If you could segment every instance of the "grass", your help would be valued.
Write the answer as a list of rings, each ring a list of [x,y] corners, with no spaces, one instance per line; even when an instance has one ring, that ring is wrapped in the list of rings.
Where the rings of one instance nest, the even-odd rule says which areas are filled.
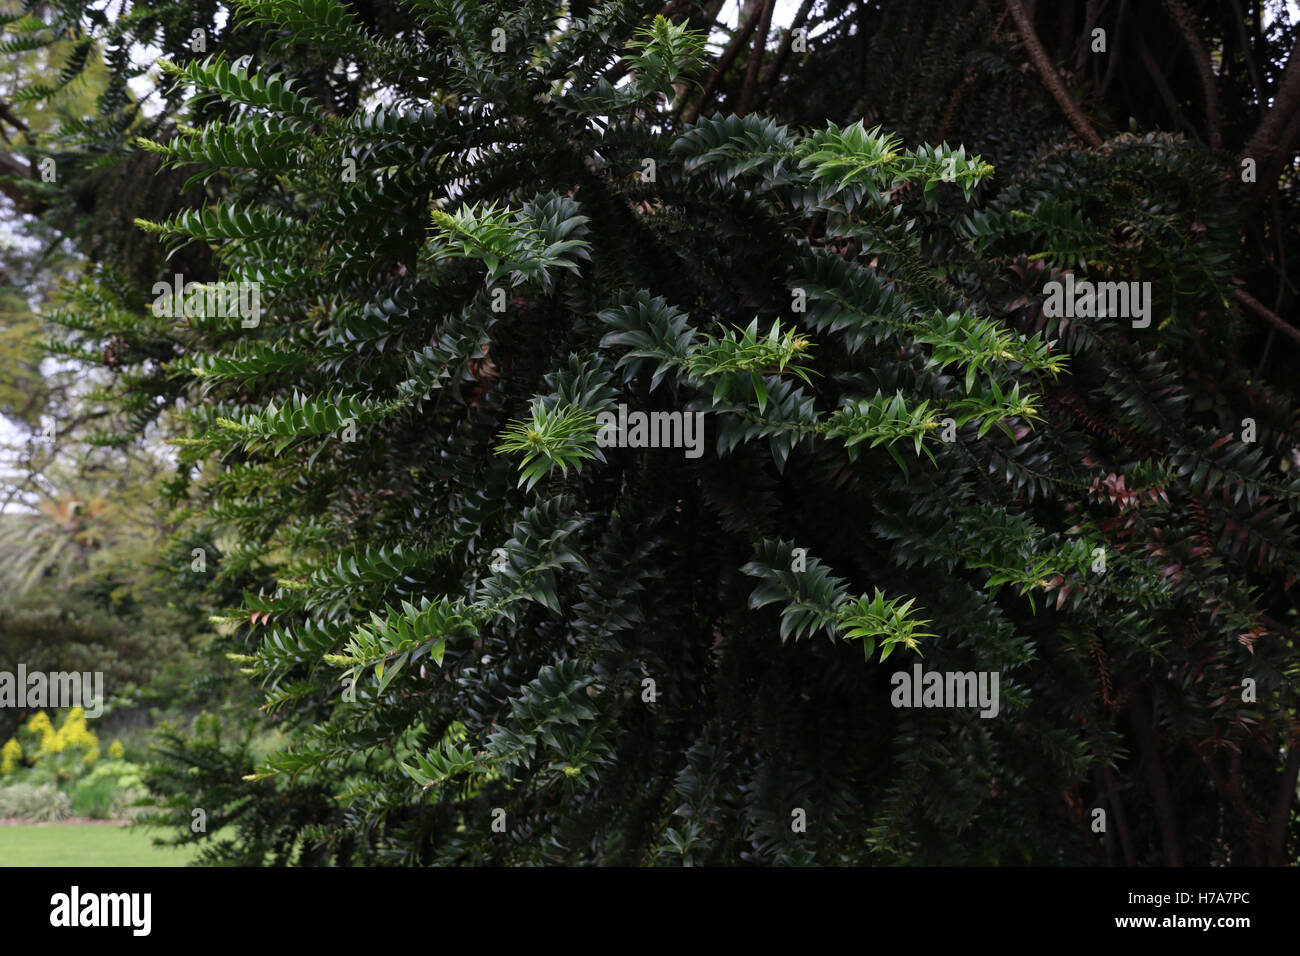
[[[184,866],[197,854],[197,847],[171,848],[153,846],[151,840],[163,832],[158,830],[127,829],[115,824],[26,824],[0,826],[0,866]]]

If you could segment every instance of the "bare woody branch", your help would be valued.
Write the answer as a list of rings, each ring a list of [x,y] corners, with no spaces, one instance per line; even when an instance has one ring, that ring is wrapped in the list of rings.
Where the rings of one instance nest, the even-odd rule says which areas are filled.
[[[1293,122],[1300,107],[1300,40],[1289,56],[1271,108],[1239,154],[1239,160],[1254,159],[1260,174],[1257,184],[1254,204],[1257,208],[1264,197],[1272,188],[1291,155],[1300,125]]]
[[[1222,128],[1217,83],[1208,52],[1200,37],[1197,24],[1191,12],[1181,0],[1164,0],[1166,8],[1177,25],[1193,59],[1202,85],[1206,114],[1206,130],[1210,149],[1217,150],[1222,149]]]
[[[1233,296],[1238,302],[1245,306],[1276,329],[1300,344],[1300,330],[1288,323],[1258,300],[1242,289],[1233,289]]]
[[[0,193],[9,198],[20,213],[36,215],[44,210],[45,204],[35,197],[33,190],[24,183],[36,181],[37,170],[13,155],[6,153],[0,153]]]
[[[760,68],[768,37],[775,0],[764,0],[758,31],[753,42],[743,85],[739,97],[737,111],[738,115],[744,116],[750,111],[758,81]]]
[[[702,112],[712,100],[721,78],[731,66],[739,55],[749,37],[758,25],[762,15],[762,10],[756,8],[726,47],[705,84],[703,91],[694,105],[686,109],[682,121],[687,124],[694,123]]]
[[[1057,102],[1077,134],[1092,148],[1101,147],[1102,140],[1089,123],[1078,103],[1072,98],[1038,37],[1031,18],[1021,0],[1006,0],[1006,4],[1044,84]]]

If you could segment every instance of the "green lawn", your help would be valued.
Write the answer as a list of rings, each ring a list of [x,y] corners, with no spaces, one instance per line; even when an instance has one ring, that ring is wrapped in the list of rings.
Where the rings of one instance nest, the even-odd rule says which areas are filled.
[[[178,849],[155,847],[151,839],[163,832],[128,829],[115,825],[73,824],[0,826],[0,866],[183,866],[196,855],[197,847],[187,847]]]

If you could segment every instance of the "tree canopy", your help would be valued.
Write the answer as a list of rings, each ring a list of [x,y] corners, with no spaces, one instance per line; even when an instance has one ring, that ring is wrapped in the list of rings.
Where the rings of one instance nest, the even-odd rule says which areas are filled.
[[[97,109],[25,142],[4,183],[15,210],[72,242],[85,265],[48,311],[52,354],[97,376],[75,396],[78,441],[116,454],[164,435],[177,451],[149,502],[167,516],[158,561],[174,599],[212,614],[216,647],[243,670],[288,746],[264,756],[211,730],[168,733],[151,782],[183,841],[195,806],[238,835],[207,846],[209,862],[452,864],[1288,864],[1297,853],[1297,389],[1288,367],[1300,340],[1286,264],[1296,249],[1294,153],[1300,122],[1300,32],[1275,3],[804,2],[780,25],[771,0],[743,3],[735,29],[718,28],[719,3],[238,0],[229,18],[215,3],[137,4],[114,18],[86,3],[34,4],[10,18],[4,50],[68,48],[61,85],[103,60]],[[992,680],[992,707],[934,706],[908,683],[930,672]],[[40,103],[58,91],[30,80],[9,99]],[[58,178],[37,173],[51,142]]]

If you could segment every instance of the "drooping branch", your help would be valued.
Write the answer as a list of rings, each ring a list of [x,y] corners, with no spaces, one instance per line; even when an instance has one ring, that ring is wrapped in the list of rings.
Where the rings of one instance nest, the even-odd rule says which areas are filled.
[[[1163,765],[1159,738],[1155,730],[1152,716],[1147,714],[1141,694],[1135,695],[1128,708],[1136,733],[1137,742],[1154,807],[1160,832],[1164,861],[1167,866],[1182,866],[1182,855],[1175,806]]]
[[[1290,122],[1284,130],[1272,156],[1257,167],[1257,178],[1258,184],[1248,204],[1248,214],[1252,217],[1261,210],[1270,197],[1274,195],[1274,187],[1283,173],[1293,160],[1300,142],[1300,108],[1292,116]]]
[[[724,0],[707,0],[702,4],[695,3],[690,0],[670,0],[663,15],[671,19],[677,16],[681,10],[685,8],[686,16],[684,22],[694,29],[704,30],[706,35],[710,35],[718,24],[718,15],[724,4]],[[692,84],[684,79],[673,84],[674,91],[673,104],[684,103]],[[675,104],[674,113],[679,108]]]
[[[0,193],[6,196],[12,201],[20,213],[37,214],[44,210],[44,204],[35,198],[30,190],[23,183],[15,183],[11,179],[34,180],[37,175],[36,169],[12,154],[0,153]],[[9,103],[0,100],[0,124],[6,124],[24,133],[29,133],[30,129],[26,122],[13,113]],[[6,143],[10,141],[7,134],[3,137]],[[3,125],[0,125],[0,133],[3,133]]]
[[[1257,616],[1260,623],[1273,632],[1283,637],[1290,642],[1298,649],[1300,649],[1300,634],[1280,623],[1266,614],[1261,612]]]
[[[1177,125],[1187,131],[1195,138],[1199,140],[1199,136],[1180,108],[1162,70],[1139,32],[1135,40],[1140,58],[1167,109]]]
[[[1300,775],[1300,739],[1294,739],[1289,742],[1287,763],[1283,772],[1280,792],[1272,810],[1269,826],[1269,843],[1270,865],[1286,865],[1285,852],[1287,825],[1290,818],[1290,809],[1296,794],[1297,780]]]
[[[972,68],[967,70],[962,80],[953,91],[941,117],[935,135],[937,141],[943,142],[956,118],[958,110],[965,99],[978,80],[978,73]]]
[[[1257,159],[1268,154],[1300,103],[1300,40],[1289,56],[1272,107],[1240,153],[1242,158],[1252,157]]]
[[[1193,59],[1202,85],[1206,114],[1206,131],[1210,148],[1217,151],[1222,148],[1222,128],[1217,83],[1208,52],[1197,30],[1197,24],[1191,12],[1181,0],[1164,0],[1166,8],[1177,25]]]
[[[1296,342],[1300,342],[1300,330],[1283,319],[1248,293],[1240,289],[1233,289],[1233,296],[1238,302],[1245,306],[1276,329]]]
[[[1018,31],[1027,48],[1044,84],[1057,102],[1076,132],[1089,146],[1096,148],[1101,146],[1102,140],[1088,121],[1078,103],[1072,98],[1038,37],[1031,18],[1025,9],[1022,0],[1006,0],[1007,6],[1016,23]]]
[[[1120,0],[1118,12],[1115,18],[1114,34],[1110,41],[1110,54],[1106,57],[1107,63],[1106,70],[1097,89],[1096,100],[1104,103],[1108,91],[1115,76],[1122,57],[1118,52],[1123,49],[1126,26],[1128,22],[1128,0]]]
[[[1103,763],[1101,767],[1101,775],[1105,785],[1101,796],[1111,807],[1115,822],[1125,866],[1134,867],[1138,865],[1138,858],[1130,832],[1118,784],[1115,780],[1110,768]]]
[[[1100,0],[1087,0],[1085,7],[1084,28],[1080,35],[1076,53],[1075,70],[1082,71],[1087,63],[1087,58],[1090,47],[1090,38],[1098,18]]]
[[[1239,160],[1254,159],[1259,173],[1253,206],[1258,207],[1264,197],[1272,188],[1290,156],[1297,136],[1300,132],[1300,123],[1294,122],[1300,109],[1300,40],[1288,58],[1272,106],[1239,154]]]
[[[1236,27],[1244,61],[1251,78],[1256,97],[1259,114],[1262,120],[1265,111],[1264,100],[1264,87],[1252,52],[1249,38],[1246,32],[1246,27],[1239,0],[1232,0],[1233,9],[1235,14],[1234,20]]]
[[[1262,866],[1267,858],[1267,834],[1264,822],[1260,815],[1250,806],[1245,794],[1242,782],[1241,752],[1235,749],[1229,751],[1228,761],[1229,771],[1226,778],[1219,774],[1213,777],[1214,782],[1229,799],[1237,811],[1248,839],[1252,857],[1253,865]]]
[[[0,101],[0,119],[25,133],[30,132],[28,125],[19,117],[13,113],[8,103]]]
[[[783,39],[774,58],[763,71],[760,82],[765,87],[770,88],[777,81],[789,58],[797,31],[802,29],[816,0],[803,0]]]
[[[752,46],[744,80],[738,101],[737,114],[744,117],[750,110],[759,76],[759,72],[768,37],[775,0],[765,0],[761,13],[761,19]]]
[[[9,198],[20,213],[37,215],[45,209],[45,203],[35,197],[31,189],[24,185],[21,181],[33,181],[37,175],[36,169],[19,160],[16,156],[6,153],[0,153],[0,193]]]
[[[722,77],[735,61],[750,35],[757,27],[763,11],[756,9],[737,32],[726,47],[706,82],[700,97],[695,104],[686,109],[683,115],[683,122],[688,125],[695,122],[701,113],[713,99],[718,85]]]

